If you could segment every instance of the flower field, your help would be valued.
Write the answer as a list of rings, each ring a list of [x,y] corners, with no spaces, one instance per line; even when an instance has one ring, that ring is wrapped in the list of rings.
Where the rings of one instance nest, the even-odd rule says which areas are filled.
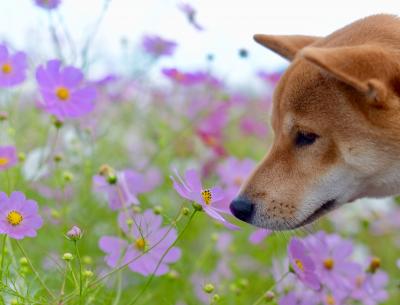
[[[29,49],[21,50],[6,42],[0,44],[0,304],[60,304],[189,305],[202,304],[357,305],[400,305],[400,205],[396,198],[362,200],[345,206],[312,225],[289,232],[273,232],[244,224],[230,214],[229,205],[250,173],[269,150],[273,137],[269,124],[273,90],[283,71],[254,71],[254,82],[260,83],[262,90],[255,90],[232,85],[212,69],[213,55],[206,56],[203,67],[193,70],[159,64],[162,59],[173,57],[179,45],[159,34],[144,34],[136,48],[142,66],[129,73],[115,71],[102,75],[92,76],[90,55],[91,39],[81,46],[74,44],[74,39],[50,22],[49,28],[56,55],[38,54]],[[197,20],[195,9],[188,4],[178,4],[177,8],[194,32],[207,28]],[[35,8],[50,16],[62,7],[62,0],[34,0]],[[237,50],[238,60],[245,61],[251,56],[246,49]],[[75,59],[64,55],[71,45],[80,51]]]

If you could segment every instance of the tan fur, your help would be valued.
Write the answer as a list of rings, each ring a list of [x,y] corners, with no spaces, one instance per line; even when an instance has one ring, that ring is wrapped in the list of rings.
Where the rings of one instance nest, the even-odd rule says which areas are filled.
[[[281,36],[255,35],[256,41],[292,61],[276,88],[273,100],[272,123],[275,139],[271,150],[258,166],[241,191],[241,196],[256,204],[251,223],[257,226],[278,230],[291,229],[312,221],[332,209],[361,197],[370,196],[379,197],[400,193],[400,19],[390,15],[374,15],[355,22],[323,38],[304,36]],[[311,145],[297,147],[294,141],[298,132],[318,134],[319,138]],[[335,205],[313,214],[320,208],[329,200],[335,200]]]

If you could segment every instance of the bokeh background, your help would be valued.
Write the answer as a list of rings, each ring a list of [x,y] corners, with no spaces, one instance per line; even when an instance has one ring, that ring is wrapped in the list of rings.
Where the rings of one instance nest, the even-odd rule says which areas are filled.
[[[325,35],[359,18],[378,13],[398,14],[400,6],[396,1],[321,1],[201,0],[182,3],[175,0],[0,0],[0,43],[11,55],[20,50],[25,53],[27,60],[23,79],[12,85],[1,80],[10,71],[4,58],[0,58],[0,190],[10,195],[17,190],[37,202],[43,222],[35,237],[17,240],[9,234],[1,234],[0,304],[161,304],[188,305],[201,304],[358,305],[398,305],[400,301],[400,207],[398,198],[364,199],[344,207],[311,226],[297,231],[274,233],[239,222],[230,215],[227,206],[256,164],[268,151],[273,139],[269,120],[274,87],[289,63],[257,44],[251,39],[254,33]],[[323,284],[319,290],[309,288],[288,263],[293,252],[288,245],[296,237],[307,246],[318,244],[317,250],[310,254]],[[49,67],[48,60],[56,60],[63,67],[72,67],[84,78],[73,86],[66,86]],[[179,174],[189,184],[197,179],[183,175],[192,168],[204,184],[188,195],[179,191]],[[207,213],[208,204],[202,191],[221,186],[224,200],[211,203],[212,211]],[[69,109],[68,103],[75,86],[90,89],[83,98],[77,96],[77,108]],[[13,148],[15,160],[7,166],[3,152],[5,146]],[[140,252],[144,259],[127,262],[127,256]],[[78,103],[89,101],[88,107],[83,111]],[[160,235],[167,227],[172,233],[167,237]],[[54,9],[45,8],[50,3],[58,3]],[[46,81],[37,74],[44,69]],[[162,247],[152,241],[161,237]],[[0,217],[5,213],[0,204]],[[159,268],[159,261],[168,261]]]

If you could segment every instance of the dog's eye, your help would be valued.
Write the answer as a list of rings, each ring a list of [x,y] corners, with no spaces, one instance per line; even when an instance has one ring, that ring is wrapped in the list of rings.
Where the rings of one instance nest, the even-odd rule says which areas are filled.
[[[313,144],[319,136],[317,134],[311,133],[297,132],[295,140],[295,144],[300,147]]]

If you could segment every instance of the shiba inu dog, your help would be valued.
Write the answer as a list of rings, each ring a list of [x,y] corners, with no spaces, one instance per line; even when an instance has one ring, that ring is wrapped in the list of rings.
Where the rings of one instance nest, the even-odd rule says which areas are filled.
[[[229,206],[236,217],[253,225],[274,230],[289,230],[308,224],[330,211],[356,199],[364,197],[383,197],[400,193],[400,20],[397,16],[381,14],[361,19],[325,37],[257,35],[253,39],[292,62],[278,83],[273,97],[272,126],[275,136],[273,145],[267,156],[263,159],[242,188],[240,194]]]

